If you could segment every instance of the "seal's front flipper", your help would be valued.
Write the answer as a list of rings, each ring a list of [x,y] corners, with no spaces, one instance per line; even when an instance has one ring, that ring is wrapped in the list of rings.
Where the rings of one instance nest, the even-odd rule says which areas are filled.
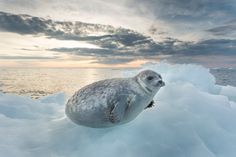
[[[109,120],[113,123],[118,123],[123,120],[123,118],[125,114],[126,110],[129,105],[130,101],[130,99],[127,99],[127,95],[119,95],[117,100],[117,96],[116,99],[116,100],[112,102],[112,106],[110,111]]]
[[[145,109],[150,108],[154,106],[154,100],[153,100],[149,103],[150,104],[143,109]]]
[[[118,108],[118,105],[116,104],[112,106],[111,111],[109,116],[109,120],[113,123],[119,123],[120,122],[122,117],[121,116],[121,115],[116,111],[120,109],[116,109]]]

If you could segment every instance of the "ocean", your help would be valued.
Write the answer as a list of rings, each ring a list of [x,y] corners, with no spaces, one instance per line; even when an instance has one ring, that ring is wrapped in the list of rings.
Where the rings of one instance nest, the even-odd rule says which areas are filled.
[[[95,69],[87,68],[0,68],[0,92],[5,93],[10,93],[20,95],[28,96],[37,99],[41,97],[56,93],[63,92],[68,96],[72,95],[76,91],[82,87],[95,81],[109,78],[120,77],[124,77],[123,73],[126,69],[105,69],[93,68]],[[236,69],[231,69],[221,68],[223,69],[217,68],[219,69],[211,69],[210,72],[215,76],[216,80],[216,84],[222,85],[227,86],[225,85],[236,86]]]
[[[222,85],[227,86],[225,85],[235,86],[236,88],[236,69],[230,68],[218,68],[216,69],[210,69],[210,72],[215,76],[216,80],[216,84]]]
[[[95,81],[113,77],[120,77],[122,70],[120,69],[102,69],[96,68],[92,69],[82,68],[0,68],[0,92],[7,93],[11,93],[19,95],[29,96],[36,99],[40,97],[56,93],[63,92],[67,95],[71,95],[80,88]]]

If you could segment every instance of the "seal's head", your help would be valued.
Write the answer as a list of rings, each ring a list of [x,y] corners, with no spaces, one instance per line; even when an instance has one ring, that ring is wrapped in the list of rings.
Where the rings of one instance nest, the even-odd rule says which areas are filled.
[[[141,72],[137,75],[135,77],[137,81],[144,90],[148,93],[152,94],[156,94],[156,93],[159,89],[165,85],[165,84],[162,80],[162,79],[161,75],[151,70],[145,70]]]

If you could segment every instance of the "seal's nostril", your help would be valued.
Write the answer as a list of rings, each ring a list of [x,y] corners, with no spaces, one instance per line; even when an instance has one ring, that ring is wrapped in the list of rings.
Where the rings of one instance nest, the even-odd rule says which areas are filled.
[[[165,86],[165,82],[161,80],[158,81],[158,86],[162,86],[161,87]]]

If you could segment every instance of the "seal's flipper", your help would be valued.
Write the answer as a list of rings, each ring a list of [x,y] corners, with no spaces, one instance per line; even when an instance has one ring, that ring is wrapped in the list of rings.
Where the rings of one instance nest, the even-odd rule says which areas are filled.
[[[150,108],[154,106],[154,100],[152,100],[149,104],[149,105],[145,107],[145,109]]]
[[[109,120],[113,123],[119,123],[121,120],[121,115],[119,115],[119,113],[115,110],[118,110],[117,107],[118,109],[118,105],[117,104],[113,106],[109,116]]]
[[[127,109],[130,105],[130,102],[131,104],[133,98],[126,95],[119,95],[117,100],[112,102],[114,103],[113,104],[110,111],[109,120],[113,123],[119,123],[123,118]]]

